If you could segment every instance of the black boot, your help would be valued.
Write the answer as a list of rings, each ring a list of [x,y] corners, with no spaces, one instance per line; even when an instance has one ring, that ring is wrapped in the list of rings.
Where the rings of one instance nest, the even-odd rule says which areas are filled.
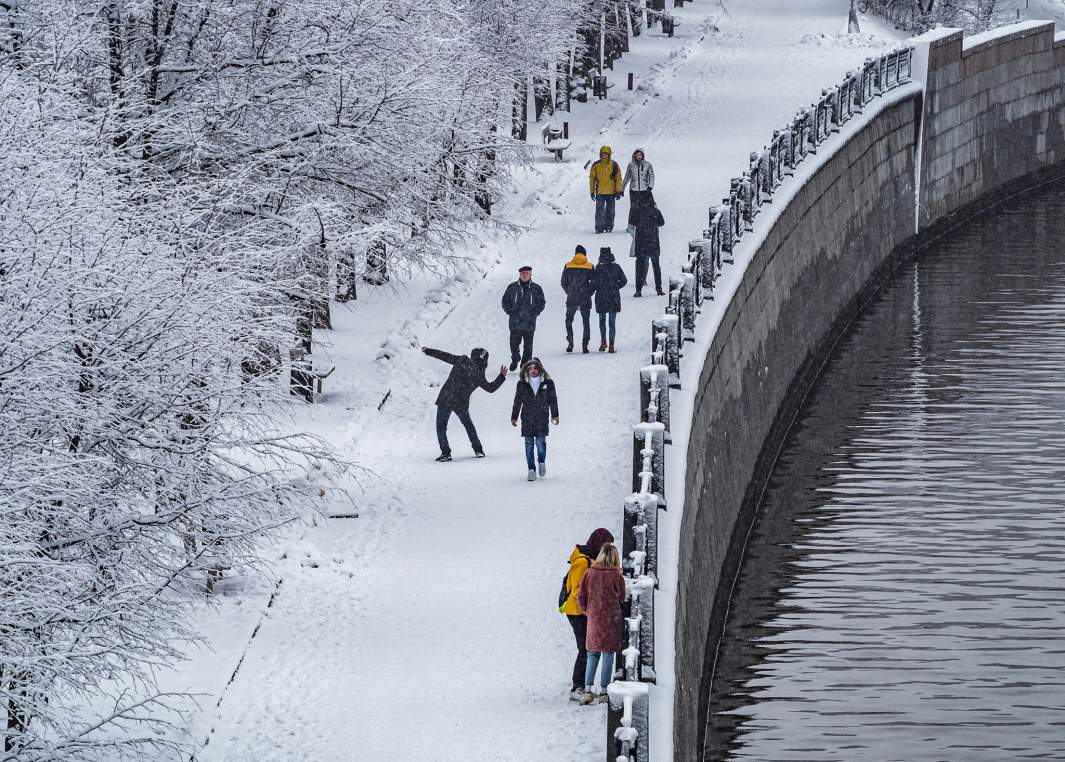
[[[567,337],[567,345],[565,351],[570,354],[573,350],[573,346],[574,346],[572,337]]]
[[[438,462],[452,462],[452,457],[450,453],[441,453],[439,457],[435,459],[437,463]]]

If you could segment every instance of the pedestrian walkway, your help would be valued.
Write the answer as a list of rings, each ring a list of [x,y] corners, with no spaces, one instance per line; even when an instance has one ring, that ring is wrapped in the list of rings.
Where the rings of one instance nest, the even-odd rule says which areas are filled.
[[[596,236],[583,158],[593,159],[600,144],[610,144],[623,169],[635,148],[643,148],[656,171],[655,195],[667,223],[661,230],[663,271],[674,274],[706,219],[707,207],[727,192],[728,179],[778,126],[846,70],[892,42],[867,30],[859,37],[836,37],[846,21],[846,4],[835,0],[731,0],[724,5],[700,1],[676,12],[681,23],[674,38],[643,36],[610,75],[616,86],[607,102],[576,107],[574,144],[561,164],[546,156],[509,214],[530,229],[516,239],[468,252],[485,266],[445,292],[420,284],[413,291],[427,293],[425,307],[394,314],[379,300],[374,319],[385,334],[369,334],[360,302],[337,310],[330,354],[338,367],[332,394],[307,414],[312,424],[374,473],[360,477],[359,519],[322,521],[289,547],[278,568],[284,581],[219,708],[213,696],[191,727],[201,736],[214,729],[198,760],[584,760],[603,758],[606,707],[579,707],[565,700],[574,652],[570,627],[555,610],[559,583],[572,547],[601,525],[620,537],[621,505],[631,485],[629,433],[637,411],[637,368],[647,363],[649,323],[666,305],[648,289],[638,301],[627,286],[618,323],[617,353],[566,354],[561,268],[581,243],[594,263],[601,246],[610,246],[633,284],[633,268],[624,221],[629,199],[619,202],[615,232]],[[516,373],[494,394],[475,393],[470,409],[488,457],[476,460],[456,419],[449,430],[455,461],[436,464],[435,398],[448,367],[417,352],[420,344],[459,354],[479,346],[489,350],[489,378],[509,357],[507,321],[500,309],[500,295],[526,263],[548,298],[535,335],[535,350],[556,383],[561,419],[548,438],[547,478],[528,483],[521,439],[509,420]],[[626,72],[636,71],[639,90],[621,92]],[[593,319],[593,350],[599,338]],[[379,345],[373,360],[365,350]]]

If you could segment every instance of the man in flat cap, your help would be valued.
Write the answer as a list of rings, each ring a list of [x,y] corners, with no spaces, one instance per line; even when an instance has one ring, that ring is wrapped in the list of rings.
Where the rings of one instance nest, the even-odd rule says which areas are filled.
[[[537,318],[545,308],[546,302],[542,288],[532,281],[532,267],[527,265],[519,268],[519,279],[509,284],[503,295],[501,305],[503,310],[509,317],[511,357],[510,371],[513,371],[533,357],[533,341]]]

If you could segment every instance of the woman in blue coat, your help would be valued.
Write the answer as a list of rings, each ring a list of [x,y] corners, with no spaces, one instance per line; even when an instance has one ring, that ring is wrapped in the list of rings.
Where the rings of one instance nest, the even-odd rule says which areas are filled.
[[[546,476],[546,437],[549,432],[549,418],[556,426],[559,422],[559,411],[554,383],[544,369],[538,358],[534,357],[523,365],[515,394],[511,418],[512,426],[517,427],[520,416],[521,426],[521,434],[524,439],[528,471],[528,481],[535,481],[538,473],[540,477]],[[537,471],[537,458],[540,466]]]

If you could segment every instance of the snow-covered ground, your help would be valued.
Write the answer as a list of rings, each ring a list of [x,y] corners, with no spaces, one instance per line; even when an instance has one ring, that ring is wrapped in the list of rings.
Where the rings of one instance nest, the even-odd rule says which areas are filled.
[[[444,280],[422,278],[387,289],[364,288],[357,303],[335,307],[335,330],[325,335],[331,346],[315,351],[318,365],[337,365],[323,400],[297,425],[321,432],[368,470],[354,493],[360,518],[331,518],[297,529],[277,553],[277,584],[241,578],[224,581],[219,605],[204,613],[204,633],[215,652],[196,655],[179,674],[164,677],[165,687],[202,693],[202,711],[189,719],[189,732],[204,745],[197,760],[577,760],[601,758],[605,739],[605,707],[578,707],[565,699],[574,652],[571,631],[554,603],[570,550],[600,525],[620,536],[621,505],[630,485],[630,429],[637,416],[637,367],[647,363],[649,320],[665,308],[662,298],[634,299],[626,288],[616,354],[564,354],[563,300],[557,279],[578,242],[595,258],[600,245],[611,245],[632,281],[622,200],[614,234],[594,235],[585,164],[606,143],[623,166],[634,148],[643,148],[656,170],[656,197],[668,224],[662,229],[663,271],[675,273],[708,214],[753,150],[794,113],[866,56],[894,45],[900,34],[864,18],[862,35],[839,35],[846,25],[847,0],[700,0],[675,13],[682,22],[674,39],[643,35],[610,75],[614,86],[607,101],[576,106],[569,118],[574,145],[560,165],[545,154],[500,211],[529,228],[521,237],[471,243],[468,269]],[[549,437],[548,478],[527,484],[520,438],[509,423],[513,377],[494,395],[476,392],[471,410],[489,457],[475,461],[456,420],[450,430],[456,462],[436,464],[433,399],[449,368],[418,353],[421,344],[461,353],[480,345],[491,352],[490,369],[508,360],[506,321],[499,308],[500,294],[522,264],[531,264],[549,299],[536,336],[537,353],[557,383],[562,421]],[[636,72],[637,90],[623,90],[628,71]]]

